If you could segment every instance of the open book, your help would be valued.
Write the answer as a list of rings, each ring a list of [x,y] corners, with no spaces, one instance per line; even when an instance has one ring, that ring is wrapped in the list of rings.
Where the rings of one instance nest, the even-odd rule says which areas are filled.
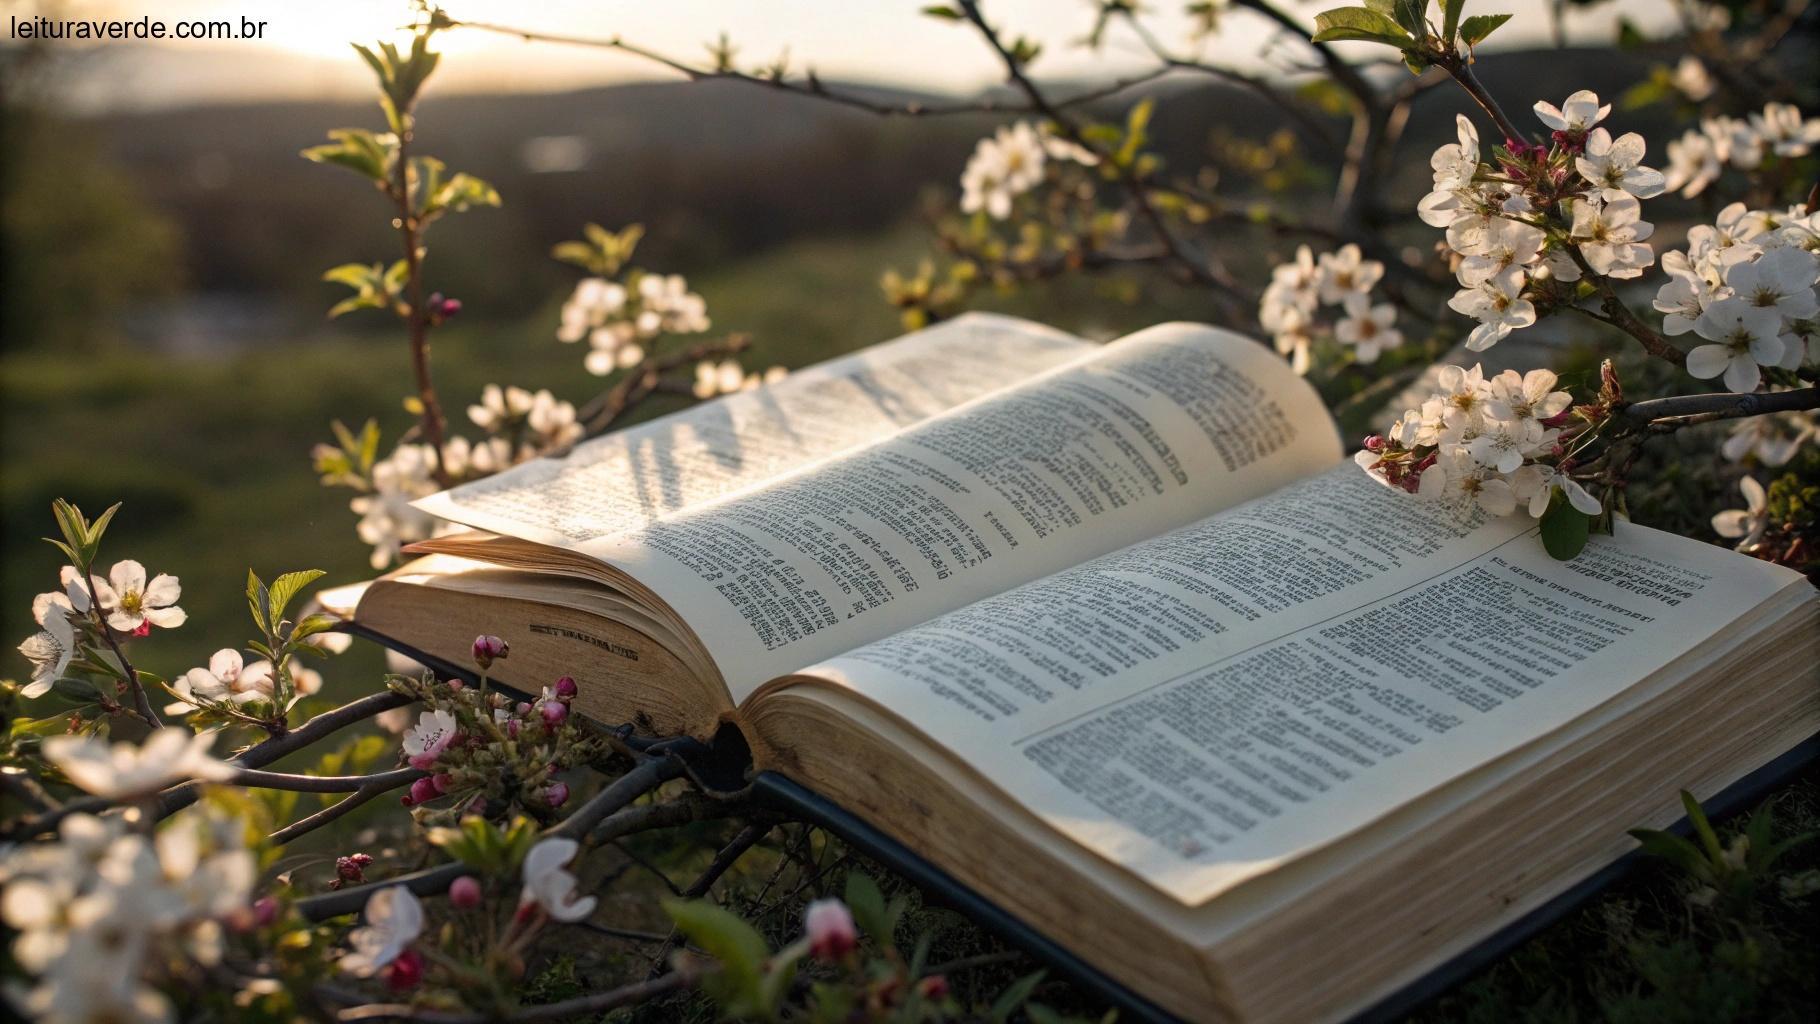
[[[758,769],[779,772],[850,811],[1167,1010],[1198,1021],[1332,1019],[1367,1005],[1625,852],[1625,828],[1672,821],[1677,787],[1711,794],[1820,729],[1820,601],[1799,574],[1706,544],[1622,523],[1569,564],[1550,559],[1526,516],[1500,519],[1386,490],[1345,459],[1332,421],[1313,389],[1254,341],[1202,325],[1166,324],[1100,347],[1024,321],[975,314],[620,433],[424,500],[419,507],[468,528],[417,546],[431,555],[365,587],[351,613],[359,625],[457,665],[483,631],[511,642],[498,680],[533,693],[565,673],[579,680],[578,711],[653,733],[708,736],[728,723],[742,731]]]

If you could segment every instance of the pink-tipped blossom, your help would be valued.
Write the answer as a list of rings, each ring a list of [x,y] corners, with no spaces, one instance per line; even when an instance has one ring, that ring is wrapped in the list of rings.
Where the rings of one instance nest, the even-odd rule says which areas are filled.
[[[558,698],[566,701],[578,695],[578,687],[574,679],[569,676],[561,676],[555,683],[552,689]]]
[[[544,791],[544,798],[550,807],[555,808],[563,806],[569,798],[570,792],[568,785],[560,780],[548,786]]]
[[[858,932],[850,912],[844,903],[836,899],[825,899],[811,902],[805,912],[804,922],[812,956],[828,963],[842,960],[858,946]]]
[[[568,716],[568,706],[561,701],[546,701],[541,705],[540,715],[545,724],[553,728],[565,721]]]

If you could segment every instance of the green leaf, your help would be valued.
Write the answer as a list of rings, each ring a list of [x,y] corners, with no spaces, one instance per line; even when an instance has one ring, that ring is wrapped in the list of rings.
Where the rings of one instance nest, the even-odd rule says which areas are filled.
[[[1711,878],[1711,866],[1698,848],[1684,838],[1665,831],[1637,829],[1628,833],[1637,840],[1643,853],[1669,862],[1679,868],[1702,879]]]
[[[708,900],[672,900],[663,901],[663,908],[678,928],[691,940],[719,962],[733,990],[751,997],[757,996],[764,963],[770,952],[763,938],[753,927],[736,915]]]
[[[1354,7],[1335,9],[1316,15],[1316,30],[1312,38],[1314,42],[1342,41],[1370,41],[1384,43],[1401,49],[1414,43],[1407,31],[1392,18],[1367,8]]]
[[[268,593],[264,584],[250,567],[247,576],[246,595],[254,621],[264,633],[270,633],[270,627],[266,612],[268,605]]]
[[[283,619],[285,611],[293,597],[304,587],[325,575],[325,570],[311,569],[283,574],[272,583],[269,589],[269,620],[274,626]]]
[[[1565,562],[1574,558],[1584,549],[1590,533],[1590,521],[1587,515],[1574,508],[1563,491],[1556,488],[1540,523],[1540,533],[1545,549],[1555,559]]]
[[[1715,865],[1722,863],[1723,847],[1697,799],[1688,790],[1681,790],[1680,797],[1690,823],[1702,846],[1710,859]]]
[[[938,4],[922,7],[921,12],[924,16],[951,21],[959,21],[963,19],[963,14],[956,8]]]
[[[992,1004],[988,1012],[989,1019],[996,1024],[1004,1024],[1028,999],[1045,977],[1047,972],[1040,970],[1019,979],[1002,991]]]
[[[1441,0],[1443,15],[1442,38],[1443,45],[1449,49],[1453,47],[1461,14],[1464,7],[1465,0]]]
[[[1464,19],[1459,25],[1459,40],[1469,47],[1474,47],[1485,39],[1494,31],[1511,19],[1511,14],[1497,14],[1495,15],[1479,15]]]
[[[886,910],[886,903],[882,893],[875,881],[869,876],[860,872],[853,872],[847,876],[844,895],[847,904],[861,930],[883,946],[889,947],[893,941]]]
[[[1421,40],[1426,31],[1426,11],[1428,0],[1390,0],[1390,16],[1407,32],[1415,39]]]

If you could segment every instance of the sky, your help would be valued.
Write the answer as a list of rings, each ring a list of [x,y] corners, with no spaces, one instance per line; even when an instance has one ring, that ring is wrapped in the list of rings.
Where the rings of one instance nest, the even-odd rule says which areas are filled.
[[[594,37],[615,35],[696,64],[706,59],[705,43],[727,30],[737,47],[741,67],[770,63],[787,48],[796,71],[811,65],[825,79],[861,80],[933,91],[966,93],[999,81],[1003,71],[968,28],[919,15],[922,0],[443,0],[448,13],[461,20],[497,22],[518,29]],[[86,53],[67,77],[75,104],[89,110],[288,98],[359,96],[367,87],[366,72],[347,46],[350,41],[396,37],[396,28],[411,18],[407,0],[0,0],[0,11],[15,17],[162,19],[170,25],[180,20],[264,20],[263,39],[222,42],[179,41]],[[668,76],[661,68],[609,51],[461,30],[440,39],[448,58],[439,74],[440,91],[483,92],[563,89]],[[987,0],[985,10],[996,24],[1045,44],[1037,72],[1050,77],[1105,75],[1147,67],[1136,38],[1116,32],[1097,56],[1075,45],[1091,24],[1090,0]],[[1277,33],[1249,12],[1237,12],[1203,54],[1254,71],[1301,59],[1299,48],[1270,42]],[[1620,13],[1647,29],[1672,24],[1671,0],[1614,0],[1570,17],[1570,38],[1607,43]],[[1504,47],[1548,38],[1547,0],[1472,0],[1467,11],[1509,11],[1517,16],[1496,39]],[[1164,39],[1184,39],[1183,0],[1151,0],[1149,21]],[[1327,5],[1285,1],[1283,7],[1306,22]],[[56,43],[60,50],[78,54],[77,44]]]

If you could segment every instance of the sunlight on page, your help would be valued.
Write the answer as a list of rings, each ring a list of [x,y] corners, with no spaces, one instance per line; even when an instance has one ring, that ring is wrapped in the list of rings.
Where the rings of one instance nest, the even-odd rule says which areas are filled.
[[[1593,709],[1705,639],[1797,577],[1788,570],[1627,523],[1567,564],[1547,557],[1526,517],[1489,519],[1398,495],[1346,464],[1265,498],[949,614],[805,672],[855,689],[913,725],[1055,828],[1184,903],[1197,904],[1298,854],[1342,837],[1435,786],[1523,745]]]
[[[540,459],[421,500],[416,507],[438,517],[487,531],[569,548],[634,529],[666,515],[711,501],[850,448],[879,440],[904,427],[1091,351],[1089,343],[1049,328],[1008,317],[972,313],[895,341],[810,368],[756,391],[735,394],[586,442],[565,457]]]

